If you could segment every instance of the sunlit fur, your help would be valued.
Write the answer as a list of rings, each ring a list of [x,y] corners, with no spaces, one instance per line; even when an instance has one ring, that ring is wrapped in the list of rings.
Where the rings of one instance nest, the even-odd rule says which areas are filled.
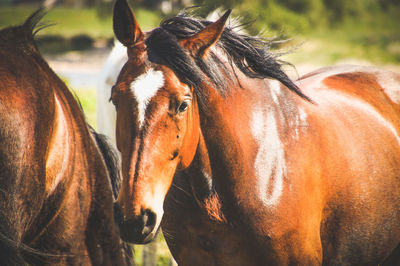
[[[71,93],[43,59],[38,51],[32,34],[44,14],[43,10],[38,10],[22,26],[6,28],[0,31],[0,192],[0,265],[132,265],[132,251],[120,240],[118,228],[114,225],[112,188],[116,198],[118,190],[119,169],[106,142],[86,124],[82,111]]]
[[[143,243],[150,241],[154,236],[162,215],[161,226],[171,252],[180,265],[400,265],[400,183],[398,177],[400,169],[400,107],[398,102],[400,75],[375,68],[339,66],[318,70],[291,82],[284,73],[276,56],[268,51],[268,41],[235,33],[226,24],[229,11],[214,23],[182,15],[164,21],[159,28],[143,34],[125,0],[117,0],[114,11],[114,29],[116,36],[127,48],[129,58],[112,90],[112,97],[117,109],[117,142],[122,155],[123,182],[116,204],[120,210],[121,236],[128,241]],[[149,101],[142,128],[138,122],[138,106],[128,85],[151,68],[163,72],[164,84]],[[163,210],[159,210],[161,197]]]

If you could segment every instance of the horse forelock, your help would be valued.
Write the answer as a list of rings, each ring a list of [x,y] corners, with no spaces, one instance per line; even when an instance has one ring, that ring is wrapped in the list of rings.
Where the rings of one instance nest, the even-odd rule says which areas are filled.
[[[308,99],[287,75],[282,69],[282,66],[287,63],[278,59],[281,53],[272,53],[269,49],[274,41],[238,33],[228,26],[224,30],[219,40],[216,45],[216,49],[211,49],[206,56],[194,56],[180,45],[179,41],[193,35],[203,29],[212,22],[191,17],[185,14],[180,14],[161,23],[161,26],[150,32],[146,41],[147,52],[149,61],[158,64],[163,64],[171,68],[181,81],[195,88],[200,103],[205,102],[205,94],[204,87],[210,85],[223,95],[234,86],[228,83],[236,78],[236,87],[240,87],[241,82],[243,83],[235,73],[235,69],[239,69],[247,78],[255,78],[262,79],[266,78],[275,79],[279,81],[292,91],[304,98]],[[231,70],[227,69],[227,62],[229,63]]]
[[[203,87],[205,84],[205,76],[193,57],[192,57],[179,45],[178,40],[175,35],[174,35],[160,27],[152,31],[150,35],[146,40],[146,43],[148,59],[152,63],[165,65],[170,68],[181,81],[192,87],[197,89],[195,91],[201,103],[204,98],[202,95]],[[215,87],[220,88],[220,85]]]

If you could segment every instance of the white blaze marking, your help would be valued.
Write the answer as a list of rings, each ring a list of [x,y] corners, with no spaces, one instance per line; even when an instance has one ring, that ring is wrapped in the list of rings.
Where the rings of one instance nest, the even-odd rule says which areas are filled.
[[[152,233],[150,233],[154,235],[157,231],[157,230],[160,225],[163,215],[163,205],[166,193],[166,190],[161,182],[160,182],[155,185],[155,186],[151,193],[150,191],[145,192],[143,199],[146,208],[150,209],[156,213],[156,223]]]
[[[145,113],[147,106],[151,99],[157,92],[158,90],[164,86],[164,77],[162,71],[155,71],[154,69],[150,69],[149,71],[143,74],[131,83],[130,87],[137,101],[138,105],[138,113],[139,111],[138,118],[140,127],[142,126],[145,118]]]
[[[283,179],[286,169],[283,145],[279,137],[279,135],[276,120],[273,112],[266,112],[266,110],[259,109],[254,111],[251,123],[251,131],[259,145],[259,147],[255,162],[255,172],[259,182],[258,187],[258,194],[265,204],[270,205],[276,205],[280,199],[283,189]],[[267,194],[270,185],[272,187],[270,195]],[[271,183],[273,178],[273,185]]]

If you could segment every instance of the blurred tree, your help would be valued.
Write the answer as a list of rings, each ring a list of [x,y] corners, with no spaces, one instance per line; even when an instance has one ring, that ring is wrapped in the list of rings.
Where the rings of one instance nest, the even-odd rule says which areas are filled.
[[[378,0],[378,1],[382,8],[386,9],[394,6],[395,7],[400,7],[400,0]]]
[[[215,9],[220,7],[227,8],[232,8],[241,4],[245,2],[247,2],[247,4],[249,4],[247,1],[243,0],[194,0],[194,2],[198,5],[204,6],[208,11],[209,12],[213,11]]]
[[[325,7],[327,11],[329,22],[332,24],[336,24],[344,20],[345,18],[349,16],[355,18],[353,17],[357,17],[364,11],[363,9],[364,3],[365,5],[366,0],[354,0],[350,1],[346,0],[334,0],[336,1],[328,0],[323,0]]]
[[[280,1],[276,1],[276,3],[296,13],[301,14],[306,16],[310,23],[314,24],[317,23],[324,23],[325,21],[325,17],[320,15],[325,11],[324,8],[324,4],[322,0],[282,0]]]
[[[312,2],[316,2],[313,0],[282,0],[284,1],[279,1],[279,3],[291,10],[300,13],[308,13],[312,7]]]

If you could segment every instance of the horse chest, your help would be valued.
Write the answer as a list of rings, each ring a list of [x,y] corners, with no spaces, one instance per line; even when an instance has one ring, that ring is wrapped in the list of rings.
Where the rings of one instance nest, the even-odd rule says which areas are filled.
[[[175,258],[180,265],[258,265],[258,255],[252,247],[246,243],[247,241],[240,230],[234,229],[229,225],[213,222],[207,217],[198,213],[189,213],[184,219],[167,215],[164,218],[163,231],[169,246]],[[178,223],[175,219],[181,220]]]
[[[190,189],[185,182],[178,182],[167,197],[164,206],[164,215],[162,223],[162,227],[165,238],[171,251],[179,265],[264,265],[265,260],[261,258],[262,250],[266,248],[257,246],[253,240],[247,234],[247,229],[242,226],[235,226],[228,222],[216,221],[200,208],[194,197],[187,193]]]

